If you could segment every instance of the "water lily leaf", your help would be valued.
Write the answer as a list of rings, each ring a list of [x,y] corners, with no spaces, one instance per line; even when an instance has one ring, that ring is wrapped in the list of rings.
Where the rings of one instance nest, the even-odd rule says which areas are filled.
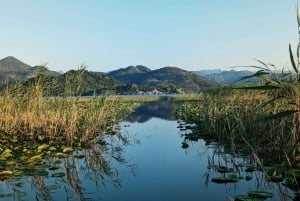
[[[29,159],[27,158],[29,157],[24,156],[20,156],[19,159],[23,162]]]
[[[214,177],[216,178],[212,178],[211,181],[214,183],[233,183],[238,182],[238,179],[232,178],[218,177]]]
[[[35,163],[34,162],[30,162],[26,164],[25,170],[30,172],[30,171],[38,169],[37,168],[37,167]]]
[[[12,150],[8,149],[7,149],[1,154],[1,158],[8,158],[12,156],[12,152],[11,154]]]
[[[231,179],[237,179],[235,180],[243,179],[243,177],[241,177],[236,174],[228,174],[227,173],[226,178]]]
[[[269,175],[268,180],[275,183],[282,182],[283,181],[283,177],[279,176],[270,176]]]
[[[297,179],[300,179],[300,170],[298,169],[289,169],[288,171],[287,169],[286,176],[289,177],[293,177]]]
[[[46,186],[46,188],[47,190],[52,191],[56,190],[60,188],[60,185],[56,184],[52,184],[54,185]]]
[[[54,173],[53,172],[52,177],[64,177],[65,175],[65,173],[63,172],[56,172],[58,173]]]
[[[249,196],[254,197],[266,199],[266,198],[274,196],[272,194],[272,193],[265,191],[249,191],[248,194]]]
[[[12,175],[14,173],[12,171],[8,170],[3,170],[5,171],[1,171],[0,174],[1,175]]]
[[[73,149],[71,147],[67,147],[63,149],[63,153],[69,154],[73,152]]]
[[[24,162],[24,163],[36,165],[34,164],[41,164],[43,160],[42,161],[42,156],[40,155],[34,155],[36,156],[32,156],[32,157],[25,161]]]
[[[0,161],[6,161],[8,159],[5,157],[0,157]]]
[[[236,197],[235,200],[236,201],[262,201],[265,199],[259,198],[254,198],[250,196],[246,195],[240,195]]]
[[[56,170],[60,168],[59,166],[52,166],[47,169],[51,170]]]
[[[57,151],[57,148],[53,146],[52,145],[49,149],[49,151]]]
[[[255,166],[250,166],[246,168],[245,171],[246,172],[252,172],[256,170]]]
[[[42,176],[46,176],[50,173],[44,169],[40,169],[35,172],[37,174],[35,175]]]
[[[55,156],[59,158],[61,158],[65,157],[65,154],[64,154],[60,152],[58,153],[56,153]]]
[[[21,171],[15,171],[14,174],[15,176],[19,176],[23,175],[23,172]]]
[[[43,144],[37,147],[39,148],[36,149],[43,151],[41,150],[45,150],[49,148],[49,145],[45,144]]]
[[[221,166],[216,170],[221,173],[226,173],[233,172],[233,168],[229,168],[222,166]]]
[[[206,167],[209,169],[215,169],[215,170],[219,168],[219,166],[214,164],[211,164]]]

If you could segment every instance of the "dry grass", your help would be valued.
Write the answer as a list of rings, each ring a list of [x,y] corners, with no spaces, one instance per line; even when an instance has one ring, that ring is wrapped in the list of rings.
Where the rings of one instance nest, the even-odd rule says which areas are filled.
[[[25,139],[46,139],[49,141],[59,141],[63,140],[70,144],[75,140],[82,142],[85,142],[89,139],[104,133],[107,127],[118,122],[128,112],[138,105],[135,101],[121,101],[120,99],[103,97],[85,98],[55,97],[47,98],[43,97],[43,88],[38,83],[26,89],[22,89],[22,95],[18,95],[19,90],[6,90],[0,100],[0,131],[6,133],[9,135],[16,135]]]

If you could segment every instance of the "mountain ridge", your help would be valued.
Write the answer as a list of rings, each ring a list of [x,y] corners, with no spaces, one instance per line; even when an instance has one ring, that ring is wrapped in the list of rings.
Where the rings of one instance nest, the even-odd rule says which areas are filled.
[[[142,65],[137,65],[118,69],[107,73],[101,72],[95,72],[84,70],[84,79],[82,79],[82,84],[86,90],[82,93],[86,95],[91,95],[92,92],[101,92],[104,90],[112,90],[118,93],[147,93],[153,91],[161,93],[183,93],[198,92],[202,90],[219,86],[220,85],[192,72],[179,68],[180,67],[168,66],[154,70]],[[48,70],[45,66],[31,66],[11,56],[10,56],[0,60],[0,89],[3,89],[6,83],[8,82],[12,84],[19,82],[23,82],[27,85],[42,77],[49,86],[53,83],[60,83],[60,93],[62,93],[63,84],[68,76],[72,79],[77,76],[76,72],[81,70],[71,70],[63,74],[53,71]]]

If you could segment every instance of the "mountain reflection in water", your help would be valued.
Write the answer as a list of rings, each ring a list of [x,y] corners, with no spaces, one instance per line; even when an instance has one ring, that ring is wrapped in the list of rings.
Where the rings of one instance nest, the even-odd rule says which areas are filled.
[[[0,200],[74,200],[79,201],[102,200],[106,201],[117,200],[129,201],[136,200],[150,201],[155,200],[169,200],[176,201],[187,200],[191,201],[198,200],[234,200],[236,196],[245,195],[251,190],[266,191],[271,192],[273,197],[265,200],[292,200],[291,192],[280,183],[273,183],[266,180],[264,174],[258,169],[253,157],[245,154],[238,155],[226,151],[226,145],[215,142],[209,143],[209,138],[185,138],[197,130],[188,128],[189,124],[183,121],[177,121],[173,114],[174,108],[181,101],[173,97],[161,97],[158,101],[145,103],[118,125],[113,125],[114,135],[103,136],[96,139],[95,145],[78,150],[74,147],[74,154],[59,158],[47,156],[44,162],[31,167],[26,163],[17,160],[16,169],[21,174],[4,181],[0,181]],[[226,183],[224,179],[229,179],[234,182]],[[6,163],[0,161],[3,166],[2,169],[6,167]],[[183,141],[189,146],[183,147]],[[254,167],[253,171],[245,171]],[[212,181],[217,179],[217,183]]]
[[[126,118],[126,121],[131,122],[137,122],[142,123],[146,122],[152,118],[154,117],[166,120],[175,120],[175,118],[173,114],[173,110],[176,105],[177,103],[178,105],[178,99],[177,99],[173,97],[162,97],[157,101],[155,101],[144,104],[138,108]]]

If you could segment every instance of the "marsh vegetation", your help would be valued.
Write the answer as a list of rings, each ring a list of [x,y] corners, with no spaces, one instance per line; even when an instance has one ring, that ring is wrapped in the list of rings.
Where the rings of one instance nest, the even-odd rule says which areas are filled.
[[[0,105],[0,180],[6,182],[4,194],[0,185],[0,197],[16,199],[24,197],[39,200],[53,200],[52,194],[58,195],[63,190],[67,200],[90,200],[84,185],[98,189],[108,181],[115,187],[120,187],[118,163],[130,168],[134,167],[122,157],[122,152],[129,143],[130,136],[123,136],[128,131],[147,134],[141,138],[148,141],[147,136],[154,137],[154,143],[144,147],[138,156],[148,166],[143,169],[150,174],[150,167],[155,169],[155,178],[167,178],[164,186],[166,190],[175,191],[166,187],[169,181],[189,183],[187,179],[178,175],[182,174],[193,180],[194,175],[189,175],[189,170],[195,171],[196,158],[191,164],[188,159],[188,167],[176,169],[182,163],[175,160],[179,155],[181,160],[187,159],[182,153],[188,153],[189,149],[198,144],[205,147],[207,161],[201,170],[205,170],[203,183],[207,186],[211,183],[221,185],[250,182],[256,187],[251,187],[246,195],[237,195],[234,191],[227,194],[228,200],[264,200],[274,196],[270,189],[276,189],[276,199],[285,200],[300,200],[300,41],[295,52],[289,44],[289,52],[292,70],[278,73],[274,65],[257,60],[259,65],[249,66],[257,70],[254,74],[240,79],[259,78],[259,83],[249,85],[225,86],[210,90],[194,96],[171,98],[162,98],[157,102],[150,102],[158,98],[122,98],[106,95],[102,96],[82,97],[83,89],[81,85],[85,69],[72,72],[72,80],[66,77],[59,88],[59,96],[51,96],[55,82],[50,80],[52,87],[46,86],[42,74],[28,83],[8,87],[1,92]],[[199,198],[203,192],[194,188],[194,199]],[[134,189],[140,186],[135,184],[132,191],[144,199],[146,194],[140,194]],[[165,197],[179,198],[178,195],[164,193]],[[120,123],[131,114],[122,124],[126,131],[120,132]],[[161,161],[165,160],[172,165],[167,169]],[[151,130],[139,128],[139,124],[150,126]],[[172,134],[156,134],[161,131],[167,132],[172,129]],[[297,16],[299,34],[300,38],[300,17]],[[146,177],[150,184],[157,184],[151,178]],[[34,189],[35,193],[27,194],[27,189]],[[162,158],[162,153],[168,153],[167,158]],[[131,130],[130,126],[137,127],[137,130]],[[174,133],[179,135],[174,139]],[[133,144],[139,143],[133,139]],[[172,171],[175,175],[168,175]],[[171,150],[176,152],[173,156]],[[103,190],[102,194],[108,196]],[[154,192],[160,192],[158,188]],[[290,191],[294,193],[292,197]]]
[[[300,176],[299,172],[300,162],[300,98],[299,67],[299,45],[295,62],[290,45],[289,49],[293,70],[292,72],[273,73],[274,65],[257,60],[260,65],[251,67],[258,69],[257,72],[252,75],[241,78],[244,79],[255,77],[259,78],[260,82],[256,84],[239,86],[225,86],[216,90],[205,93],[195,101],[187,101],[180,106],[176,111],[177,117],[188,122],[195,123],[197,126],[192,133],[186,134],[183,144],[185,148],[188,148],[190,142],[202,139],[209,143],[210,142],[221,144],[226,148],[226,152],[231,154],[232,157],[243,155],[253,155],[253,159],[252,169],[263,171],[268,181],[275,182],[281,182],[295,191],[295,199],[298,199]],[[214,181],[219,183],[236,182],[236,179],[228,177],[224,175],[223,177],[213,178]],[[232,172],[237,172],[239,168],[225,166],[221,171]],[[220,170],[220,166],[211,162],[211,165]]]

